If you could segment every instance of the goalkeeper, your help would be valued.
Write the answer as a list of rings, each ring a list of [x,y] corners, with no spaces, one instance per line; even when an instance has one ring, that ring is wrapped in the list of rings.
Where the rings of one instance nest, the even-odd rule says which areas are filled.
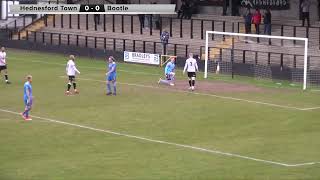
[[[167,85],[174,86],[175,76],[175,58],[173,57],[171,57],[169,62],[167,64],[165,68],[165,77],[166,77],[164,81],[162,78],[159,79],[158,84],[163,84]]]

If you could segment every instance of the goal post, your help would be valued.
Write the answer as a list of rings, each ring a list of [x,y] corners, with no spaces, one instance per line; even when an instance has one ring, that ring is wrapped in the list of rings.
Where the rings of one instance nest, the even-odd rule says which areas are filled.
[[[308,38],[296,37],[277,36],[269,35],[250,34],[240,33],[225,32],[215,31],[206,31],[205,48],[205,53],[204,78],[208,78],[208,70],[209,54],[209,50],[210,46],[209,44],[209,40],[210,38],[210,43],[218,43],[216,42],[211,40],[210,34],[211,35],[213,36],[218,35],[223,36],[223,41],[225,40],[225,36],[232,37],[232,43],[234,43],[233,40],[236,37],[250,38],[255,38],[260,39],[258,38],[265,39],[277,39],[283,41],[283,40],[300,41],[304,43],[303,60],[303,90],[307,90],[307,83],[308,63]]]
[[[178,56],[170,55],[161,55],[160,62],[159,66],[161,67],[167,63],[167,62],[171,60],[171,58],[172,58],[176,59],[177,57]]]

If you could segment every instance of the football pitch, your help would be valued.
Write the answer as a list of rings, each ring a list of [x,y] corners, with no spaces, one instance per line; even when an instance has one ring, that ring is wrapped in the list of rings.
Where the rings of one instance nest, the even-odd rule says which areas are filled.
[[[157,67],[122,63],[118,63],[118,96],[105,96],[106,86],[105,82],[106,62],[83,57],[76,59],[77,68],[82,72],[77,78],[79,95],[65,96],[66,84],[65,67],[68,55],[23,51],[10,48],[7,52],[9,77],[12,84],[6,85],[2,79],[0,86],[0,180],[27,179],[170,179],[271,179],[320,179],[320,120],[320,92],[310,91],[303,92],[300,88],[278,87],[272,82],[254,81],[246,78],[233,80],[220,76],[204,80],[199,73],[195,92],[188,92],[188,83],[181,70],[177,70],[178,87],[159,86],[157,82],[164,69]],[[33,120],[29,122],[23,121],[19,113],[23,111],[23,89],[24,77],[30,73],[33,77],[34,108],[31,112]],[[242,91],[237,89],[237,85],[252,87]],[[206,85],[210,89],[202,89],[201,84]],[[230,88],[220,89],[222,84]]]

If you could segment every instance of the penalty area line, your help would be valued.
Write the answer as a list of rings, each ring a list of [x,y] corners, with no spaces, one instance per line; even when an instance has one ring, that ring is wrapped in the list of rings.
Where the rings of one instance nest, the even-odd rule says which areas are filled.
[[[305,163],[291,164],[274,161],[267,160],[240,155],[216,150],[212,150],[204,148],[188,145],[175,143],[171,142],[153,139],[139,136],[122,133],[109,130],[101,129],[73,123],[71,123],[64,121],[48,118],[37,116],[32,115],[31,117],[35,119],[45,120],[51,122],[79,128],[90,130],[98,132],[101,132],[110,134],[129,138],[148,142],[162,144],[169,145],[181,148],[190,149],[196,151],[206,152],[208,153],[215,154],[219,154],[219,155],[232,157],[249,160],[263,163],[267,164],[271,164],[280,166],[289,167],[297,167],[302,166],[319,164],[319,162],[309,162]],[[12,114],[16,115],[20,115],[20,113],[4,109],[1,108],[0,111],[3,112]]]
[[[182,90],[171,89],[167,88],[163,88],[155,86],[138,84],[133,83],[117,82],[118,84],[122,84],[124,85],[140,87],[147,88],[157,89],[161,89],[169,91],[177,92],[186,93],[204,96],[208,96],[217,98],[230,100],[235,101],[240,101],[254,104],[258,104],[272,107],[276,107],[286,109],[290,109],[302,111],[307,111],[316,109],[320,108],[320,107],[302,108],[291,106],[282,105],[264,102],[258,101],[248,100],[246,99],[236,98],[228,96],[222,96],[220,95],[203,93],[186,91]],[[80,80],[91,81],[100,82],[104,82],[106,81],[92,79],[84,78],[76,78]],[[65,78],[65,76],[60,76],[61,78]]]

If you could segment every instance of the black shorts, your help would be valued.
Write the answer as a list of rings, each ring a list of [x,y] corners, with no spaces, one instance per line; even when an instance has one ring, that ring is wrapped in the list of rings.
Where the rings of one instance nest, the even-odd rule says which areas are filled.
[[[194,72],[188,72],[188,76],[189,78],[194,77],[196,77],[196,73]]]
[[[76,76],[67,76],[69,77],[69,81],[74,82],[76,80],[75,77]]]
[[[7,68],[6,64],[5,66],[0,66],[0,71],[8,69]]]

